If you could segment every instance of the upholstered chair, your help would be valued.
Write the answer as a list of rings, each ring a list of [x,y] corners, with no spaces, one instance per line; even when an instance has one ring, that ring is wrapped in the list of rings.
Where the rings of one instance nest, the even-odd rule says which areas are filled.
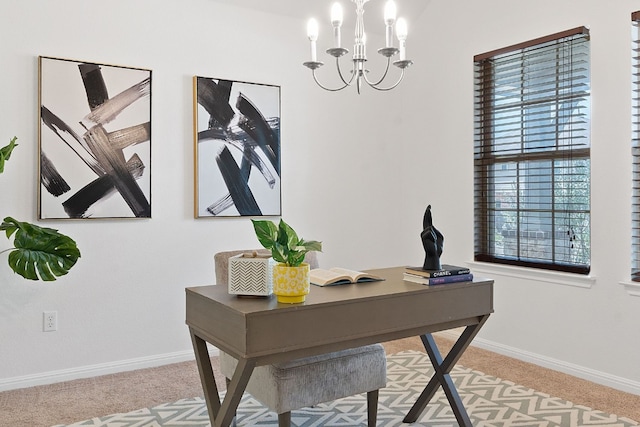
[[[291,423],[291,411],[357,394],[367,393],[368,427],[376,426],[379,389],[386,386],[386,359],[383,345],[374,344],[275,364],[255,367],[247,386],[247,392],[271,410],[278,414],[279,427],[289,427]],[[216,253],[214,257],[215,264],[216,284],[226,286],[228,281],[228,258],[243,253],[252,253],[254,250],[239,250]],[[238,360],[220,350],[220,368],[228,383],[234,372]],[[309,252],[305,260],[313,269],[318,267],[316,252]],[[261,252],[265,249],[254,251]]]

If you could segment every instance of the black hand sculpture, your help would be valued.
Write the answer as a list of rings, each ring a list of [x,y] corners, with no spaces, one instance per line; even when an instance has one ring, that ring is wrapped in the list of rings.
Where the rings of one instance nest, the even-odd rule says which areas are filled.
[[[440,257],[443,251],[444,236],[434,227],[432,222],[431,205],[428,205],[423,218],[423,230],[421,234],[421,238],[426,255],[425,256],[425,260],[423,265],[423,269],[432,270],[436,270],[441,269]]]

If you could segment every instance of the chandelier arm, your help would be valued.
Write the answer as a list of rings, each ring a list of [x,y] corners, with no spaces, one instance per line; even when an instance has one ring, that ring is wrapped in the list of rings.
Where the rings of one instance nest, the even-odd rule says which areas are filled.
[[[364,76],[365,80],[369,85],[371,87],[379,91],[388,91],[393,89],[398,86],[403,79],[404,77],[405,70],[401,68],[401,74],[397,81],[391,86],[382,88],[376,85],[371,84],[366,78],[366,75]],[[379,81],[378,84],[380,83]]]
[[[314,80],[318,86],[327,91],[334,92],[340,91],[349,86],[349,84],[344,84],[343,86],[336,88],[329,88],[321,84],[317,78],[315,71],[316,70],[312,70],[312,73]]]
[[[378,86],[384,81],[387,76],[390,67],[391,61],[391,57],[387,58],[387,64],[385,69],[384,72],[381,77],[377,82],[373,83],[368,79],[366,73],[363,74],[364,79],[369,86],[374,87],[374,88]]]
[[[352,83],[356,74],[355,69],[356,71],[356,65],[354,61],[354,65],[351,77],[348,82],[345,79],[342,72],[340,65],[339,59],[340,58],[336,57],[336,66],[338,73],[339,76],[342,81],[346,86],[350,86]]]

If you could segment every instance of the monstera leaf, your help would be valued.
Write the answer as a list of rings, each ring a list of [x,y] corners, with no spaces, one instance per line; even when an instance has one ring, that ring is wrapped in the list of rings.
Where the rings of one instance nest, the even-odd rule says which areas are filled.
[[[13,150],[18,144],[16,144],[17,138],[18,137],[13,137],[10,141],[9,145],[0,148],[0,172],[1,174],[4,170],[4,166],[6,160],[7,162],[10,158],[11,154]]]
[[[8,239],[15,233],[14,242],[14,248],[10,253],[8,259],[9,264],[13,271],[27,279],[33,280],[54,281],[57,277],[67,274],[81,255],[75,241],[66,235],[60,234],[57,230],[41,227],[25,222],[18,221],[10,217],[6,217],[0,225],[0,230],[5,230]]]

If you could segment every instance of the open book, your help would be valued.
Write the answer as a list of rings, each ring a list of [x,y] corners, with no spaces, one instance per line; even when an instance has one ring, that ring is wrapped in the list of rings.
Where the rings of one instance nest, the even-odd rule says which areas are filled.
[[[385,280],[380,277],[368,273],[336,267],[329,269],[319,269],[319,268],[310,270],[310,282],[315,285],[320,286],[329,286],[353,283]]]

